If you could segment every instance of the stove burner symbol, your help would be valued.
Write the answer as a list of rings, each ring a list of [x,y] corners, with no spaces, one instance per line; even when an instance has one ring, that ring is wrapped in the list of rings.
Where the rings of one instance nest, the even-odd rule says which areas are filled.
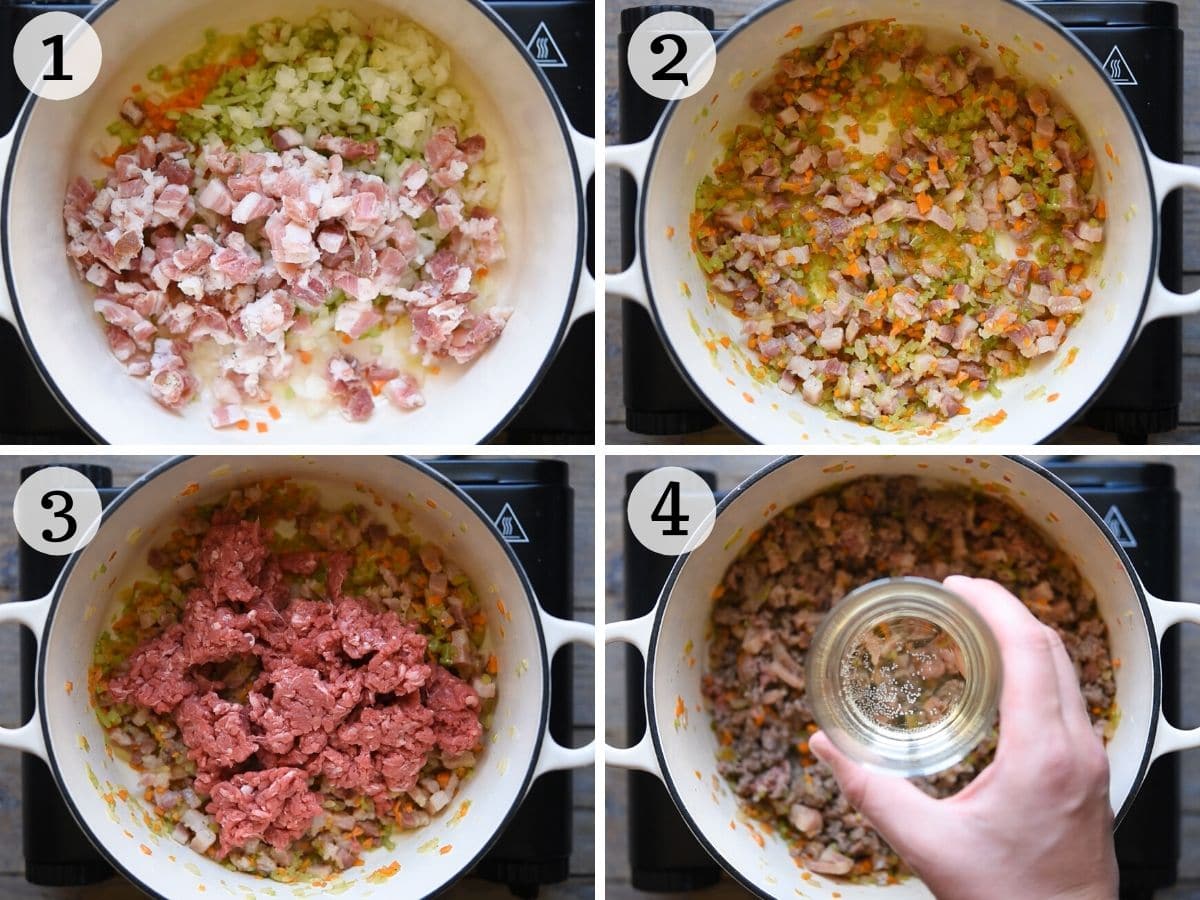
[[[1136,86],[1138,82],[1131,70],[1118,45],[1114,45],[1104,62],[1103,66],[1112,82],[1117,85]]]
[[[541,21],[526,46],[538,66],[544,68],[564,68],[568,65],[562,52],[553,37],[545,21]]]
[[[1138,542],[1120,510],[1117,506],[1113,504],[1104,515],[1104,522],[1118,542],[1123,547],[1131,549],[1138,547]]]
[[[493,520],[505,541],[511,544],[526,543],[530,542],[526,532],[509,503],[505,502],[497,517]]]

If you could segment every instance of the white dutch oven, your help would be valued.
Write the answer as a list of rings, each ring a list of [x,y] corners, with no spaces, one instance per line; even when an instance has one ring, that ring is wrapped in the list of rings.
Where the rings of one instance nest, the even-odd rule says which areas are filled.
[[[145,572],[148,547],[166,537],[181,512],[199,502],[213,501],[239,483],[284,475],[317,485],[330,502],[364,498],[357,485],[397,507],[419,533],[438,544],[467,572],[479,593],[498,660],[498,705],[481,760],[450,806],[427,827],[397,835],[393,851],[380,847],[363,853],[364,863],[329,881],[325,889],[348,898],[432,895],[466,872],[492,844],[539,773],[589,764],[594,760],[594,747],[563,748],[548,734],[549,662],[558,648],[571,641],[592,643],[593,626],[555,618],[542,611],[516,558],[481,509],[442,476],[417,461],[375,457],[271,458],[273,457],[199,457],[169,461],[135,482],[108,507],[93,542],[70,558],[50,594],[38,600],[0,604],[0,622],[20,622],[38,637],[35,716],[19,729],[0,729],[0,745],[36,754],[48,764],[69,807],[91,841],[122,874],[150,894],[173,898],[235,894],[248,898],[309,896],[312,886],[290,886],[228,869],[148,828],[139,805],[112,796],[124,787],[134,799],[142,796],[134,769],[106,753],[105,735],[90,706],[87,675],[95,642],[115,612],[114,591]],[[378,870],[399,863],[393,881]]]
[[[1041,12],[1017,0],[975,0],[971,4],[900,0],[859,0],[829,5],[801,0],[778,0],[738,23],[717,44],[715,73],[705,91],[670,105],[652,136],[641,143],[610,148],[607,162],[630,172],[640,190],[636,259],[623,273],[608,276],[606,290],[647,305],[677,368],[719,416],[746,438],[768,444],[889,443],[918,442],[927,439],[909,432],[888,432],[830,415],[748,375],[738,356],[739,321],[725,307],[708,302],[707,281],[691,250],[688,225],[697,185],[723,154],[720,135],[750,118],[747,93],[785,51],[816,43],[833,30],[861,20],[890,18],[963,43],[962,25],[976,29],[989,39],[990,49],[973,48],[999,70],[998,49],[1002,44],[1017,53],[1019,71],[1034,82],[1050,85],[1066,99],[1088,133],[1097,162],[1097,175],[1109,210],[1104,251],[1087,311],[1057,353],[1034,364],[1025,376],[1000,383],[1001,396],[972,399],[970,415],[957,417],[937,432],[942,440],[1027,444],[1044,439],[1071,421],[1099,394],[1148,321],[1200,310],[1200,291],[1183,297],[1167,290],[1156,276],[1160,236],[1159,212],[1165,196],[1180,186],[1200,187],[1200,170],[1160,160],[1149,151],[1129,107],[1084,45]],[[732,348],[710,352],[706,344],[725,334],[735,338]],[[1002,410],[1007,416],[998,426],[983,422]]]
[[[740,812],[738,801],[716,769],[718,746],[700,688],[706,667],[712,593],[750,535],[780,511],[855,477],[913,475],[942,483],[998,492],[1019,507],[1053,542],[1068,553],[1095,590],[1099,610],[1108,627],[1113,655],[1122,662],[1115,671],[1119,722],[1108,746],[1111,800],[1117,822],[1128,809],[1153,760],[1167,753],[1200,746],[1200,729],[1184,730],[1171,726],[1162,713],[1159,643],[1167,628],[1180,622],[1200,622],[1200,606],[1158,599],[1148,594],[1121,548],[1097,514],[1061,480],[1034,463],[1021,458],[888,457],[859,456],[840,459],[820,456],[777,460],[739,485],[718,505],[714,529],[702,547],[677,559],[654,610],[643,618],[607,625],[605,640],[629,642],[646,657],[645,706],[648,718],[645,737],[632,749],[605,748],[607,763],[642,770],[661,777],[686,821],[709,852],[744,886],[763,897],[866,898],[883,889],[896,900],[931,897],[916,878],[885,887],[844,883],[798,869],[779,833],[768,833]]]
[[[571,128],[547,81],[508,26],[479,0],[336,0],[243,0],[235,5],[219,0],[197,0],[184,4],[145,0],[108,0],[87,17],[103,43],[104,63],[96,83],[78,98],[62,101],[28,99],[11,134],[0,140],[0,166],[5,174],[0,220],[6,283],[0,295],[0,316],[14,322],[41,375],[70,415],[93,439],[114,443],[148,442],[285,444],[348,443],[476,443],[496,433],[525,401],[547,369],[571,322],[594,306],[594,286],[584,267],[586,224],[584,188],[594,166],[592,141]],[[365,20],[403,16],[427,29],[451,50],[454,69],[474,103],[481,129],[495,149],[504,188],[498,212],[505,228],[508,259],[491,274],[492,297],[515,310],[501,339],[467,367],[448,366],[426,383],[426,407],[406,414],[382,403],[368,423],[347,423],[336,409],[316,420],[298,412],[273,423],[267,434],[210,428],[207,402],[190,403],[181,415],[167,411],[152,400],[142,380],[129,377],[113,359],[92,306],[93,289],[78,278],[67,257],[61,207],[66,185],[78,174],[101,174],[90,150],[130,90],[155,63],[173,64],[201,43],[206,28],[237,34],[254,23],[278,16],[296,22],[330,6],[352,10]]]

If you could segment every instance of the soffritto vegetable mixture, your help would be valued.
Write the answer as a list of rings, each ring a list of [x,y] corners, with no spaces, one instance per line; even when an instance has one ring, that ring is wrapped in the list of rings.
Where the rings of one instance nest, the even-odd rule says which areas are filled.
[[[867,477],[846,483],[780,513],[763,527],[723,576],[712,615],[713,630],[703,687],[721,747],[717,766],[751,814],[790,840],[797,862],[817,873],[888,883],[906,872],[900,859],[843,796],[830,770],[810,753],[806,738],[817,729],[805,695],[804,662],[814,631],[829,608],[856,587],[879,578],[908,575],[941,580],[952,573],[994,579],[1018,596],[1042,622],[1058,631],[1074,663],[1096,732],[1106,735],[1115,714],[1115,685],[1106,627],[1097,610],[1094,593],[1066,554],[1048,543],[1024,515],[1002,499],[964,489],[929,485],[912,478]],[[961,764],[916,782],[935,797],[953,794],[970,782],[992,759],[997,731],[993,731]]]
[[[499,337],[511,310],[481,301],[482,280],[504,255],[484,136],[471,133],[472,108],[453,83],[448,52],[411,21],[385,20],[365,24],[348,12],[329,12],[296,26],[277,19],[259,24],[240,37],[207,34],[203,47],[175,68],[157,66],[131,91],[98,154],[107,168],[101,179],[77,178],[68,188],[64,208],[70,255],[82,277],[96,287],[95,310],[103,321],[111,351],[132,376],[145,379],[155,400],[173,411],[206,393],[213,427],[236,427],[264,431],[290,407],[316,416],[335,402],[349,420],[367,419],[380,401],[408,411],[423,405],[422,382],[445,365],[467,364]]]
[[[750,371],[828,411],[888,430],[932,425],[968,411],[969,398],[1027,370],[1030,361],[1057,350],[1091,294],[1087,277],[1100,253],[1107,210],[1096,189],[1095,162],[1079,121],[1057,98],[1013,74],[996,73],[965,45],[943,53],[930,50],[920,29],[872,20],[836,33],[814,46],[794,50],[779,58],[769,79],[749,96],[758,121],[736,128],[716,169],[698,187],[691,231],[694,245],[712,288],[742,321],[742,340],[753,353]]]
[[[391,531],[366,504],[323,508],[313,487],[282,479],[251,484],[187,513],[166,542],[149,552],[155,578],[136,582],[121,593],[121,613],[96,644],[89,680],[92,702],[112,748],[141,773],[140,783],[174,839],[233,868],[283,881],[322,877],[358,864],[362,850],[390,842],[397,831],[422,827],[451,803],[458,787],[473,772],[494,707],[496,658],[488,655],[486,620],[465,574],[434,545]]]

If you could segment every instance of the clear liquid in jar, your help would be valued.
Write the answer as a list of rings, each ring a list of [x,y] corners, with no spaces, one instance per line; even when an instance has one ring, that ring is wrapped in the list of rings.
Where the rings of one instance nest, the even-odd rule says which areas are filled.
[[[934,622],[915,616],[897,616],[876,623],[857,634],[841,661],[842,686],[848,701],[865,720],[894,733],[912,733],[931,729],[951,715],[965,694],[966,676],[961,649],[947,631]]]

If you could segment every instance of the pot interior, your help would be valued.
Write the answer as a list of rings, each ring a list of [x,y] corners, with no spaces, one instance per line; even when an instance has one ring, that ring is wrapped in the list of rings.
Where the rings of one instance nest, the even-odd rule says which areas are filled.
[[[1051,485],[1038,471],[1008,457],[855,457],[808,457],[789,460],[746,482],[717,518],[714,529],[704,545],[685,559],[668,588],[652,647],[648,689],[660,765],[690,823],[729,868],[762,894],[827,898],[834,890],[850,900],[871,895],[879,887],[839,882],[798,868],[789,855],[786,843],[778,834],[765,831],[740,811],[738,801],[716,768],[718,744],[700,686],[707,667],[712,592],[746,544],[748,536],[780,511],[839,484],[867,475],[914,475],[940,483],[998,492],[1017,506],[1053,542],[1066,550],[1095,590],[1100,613],[1108,626],[1112,653],[1122,664],[1115,669],[1119,720],[1108,746],[1111,769],[1110,790],[1113,809],[1120,811],[1139,785],[1158,702],[1155,692],[1156,649],[1137,588],[1101,526],[1065,492]],[[930,897],[928,890],[914,878],[886,889],[897,898]]]
[[[326,502],[379,501],[392,506],[397,523],[408,522],[416,533],[436,543],[467,572],[481,599],[498,663],[498,704],[483,756],[450,805],[426,827],[395,835],[395,850],[378,847],[363,854],[363,863],[329,880],[324,889],[348,897],[387,896],[402,883],[405,896],[427,896],[464,870],[489,844],[507,814],[522,797],[541,742],[543,708],[547,701],[548,682],[536,606],[495,532],[457,493],[411,462],[369,457],[337,458],[191,458],[167,466],[124,494],[90,545],[81,552],[59,582],[57,605],[43,641],[41,687],[51,755],[71,803],[96,842],[148,889],[167,896],[196,896],[198,890],[249,897],[308,895],[312,885],[287,885],[230,870],[155,831],[156,819],[144,819],[137,771],[106,753],[105,734],[89,704],[88,671],[96,638],[116,614],[115,592],[147,572],[146,551],[169,534],[181,512],[199,502],[216,500],[237,484],[282,475],[318,485]],[[398,864],[397,881],[388,880],[391,865]],[[115,796],[122,788],[130,792],[128,801]]]
[[[364,21],[395,16],[415,21],[449,48],[456,78],[475,107],[479,127],[495,150],[502,195],[499,207],[508,257],[488,276],[486,297],[515,310],[501,339],[464,368],[450,362],[425,383],[426,407],[406,413],[382,402],[369,422],[348,425],[335,408],[315,418],[299,411],[271,424],[268,434],[210,428],[208,400],[189,404],[177,415],[154,403],[143,380],[128,376],[110,353],[99,318],[92,312],[93,288],[78,278],[66,255],[61,203],[68,183],[78,175],[99,176],[103,170],[91,151],[134,83],[145,82],[147,70],[159,63],[173,65],[202,44],[205,28],[237,34],[255,23],[278,16],[297,23],[329,5],[316,0],[245,0],[234,7],[211,0],[180,7],[151,0],[119,0],[108,5],[93,22],[104,49],[104,64],[96,83],[81,96],[69,101],[36,103],[13,157],[9,196],[5,197],[7,256],[17,306],[37,358],[67,402],[103,438],[112,443],[145,441],[147,436],[184,442],[325,443],[376,441],[477,442],[498,426],[515,406],[557,344],[573,294],[581,224],[572,158],[551,100],[524,55],[477,6],[467,0],[431,4],[412,0],[346,0],[335,5],[356,12]],[[536,252],[539,265],[526,265]]]
[[[690,248],[688,225],[697,186],[723,155],[722,136],[752,118],[747,96],[785,51],[821,42],[831,31],[862,20],[888,18],[925,28],[934,43],[968,44],[1001,72],[997,49],[1003,45],[1015,53],[1020,74],[1062,95],[1087,131],[1108,210],[1105,247],[1086,312],[1056,353],[1041,359],[1022,377],[1001,382],[999,398],[987,394],[968,403],[972,413],[958,416],[934,432],[938,439],[964,442],[1031,443],[1050,434],[1081,410],[1119,359],[1138,324],[1148,276],[1156,262],[1152,244],[1158,218],[1144,168],[1141,140],[1103,74],[1082,57],[1063,32],[1017,1],[982,0],[967,7],[919,0],[853,0],[840,6],[782,2],[721,43],[712,80],[706,90],[679,103],[660,134],[646,184],[641,238],[648,283],[661,328],[676,359],[693,382],[730,423],[762,443],[903,443],[929,440],[914,431],[888,432],[830,415],[748,374],[747,352],[740,344],[741,322],[722,305],[709,301],[707,281]],[[989,49],[982,49],[975,34],[965,38],[961,29],[970,26],[988,39]],[[984,421],[1003,411],[1007,417],[997,425]],[[721,345],[723,335],[733,339],[728,349]]]

